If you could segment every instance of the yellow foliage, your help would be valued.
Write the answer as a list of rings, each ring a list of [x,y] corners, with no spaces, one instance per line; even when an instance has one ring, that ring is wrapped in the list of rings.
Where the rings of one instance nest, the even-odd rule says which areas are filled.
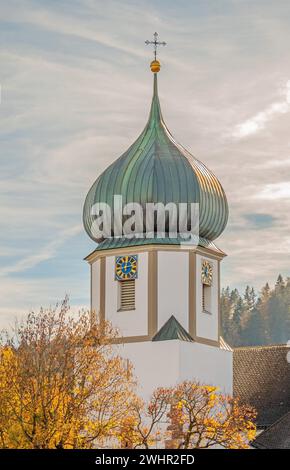
[[[67,318],[68,308],[65,302],[59,310],[42,311],[38,314],[31,314],[25,323],[17,328],[17,341],[10,340],[7,344],[2,346],[0,353],[0,448],[89,448],[100,444],[105,440],[111,439],[124,416],[128,411],[133,395],[131,365],[112,353],[110,341],[115,336],[109,325],[96,323],[92,329],[90,313],[82,313],[78,319]]]
[[[256,415],[253,409],[243,405],[239,405],[238,401],[231,398],[218,392],[218,388],[213,386],[201,385],[197,383],[185,381],[172,390],[173,399],[173,403],[170,414],[171,418],[171,428],[177,427],[178,431],[179,448],[208,448],[216,446],[228,448],[247,448],[250,441],[254,439],[256,432],[256,428],[253,421]]]
[[[249,441],[254,439],[256,431],[253,421],[255,417],[254,410],[219,392],[217,387],[186,381],[173,388],[158,388],[153,394],[148,404],[134,395],[134,384],[131,365],[113,353],[112,346],[116,333],[108,323],[93,321],[89,313],[84,312],[77,319],[68,317],[68,307],[66,301],[56,309],[29,315],[26,322],[16,328],[16,338],[11,338],[0,346],[0,448],[90,448],[104,446],[116,446],[130,448],[155,446],[157,442],[163,442],[173,434],[172,442],[182,448],[209,448],[217,445],[227,448],[247,448]]]

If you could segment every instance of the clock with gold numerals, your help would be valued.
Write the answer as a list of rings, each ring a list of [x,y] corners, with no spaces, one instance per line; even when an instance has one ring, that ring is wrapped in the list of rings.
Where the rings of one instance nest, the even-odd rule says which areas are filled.
[[[138,270],[137,271],[138,265],[138,256],[136,255],[127,255],[123,256],[117,256],[115,259],[115,279],[120,281],[125,280],[130,280],[135,279],[137,278]]]
[[[204,260],[202,263],[201,272],[201,279],[203,284],[210,286],[212,285],[213,275],[213,268],[212,264],[208,261]]]

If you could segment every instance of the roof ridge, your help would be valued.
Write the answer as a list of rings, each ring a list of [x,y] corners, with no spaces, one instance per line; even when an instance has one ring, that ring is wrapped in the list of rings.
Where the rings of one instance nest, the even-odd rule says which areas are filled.
[[[234,351],[247,350],[255,350],[260,349],[260,350],[280,348],[290,348],[290,344],[272,344],[270,345],[266,345],[248,346],[234,347],[233,349]]]

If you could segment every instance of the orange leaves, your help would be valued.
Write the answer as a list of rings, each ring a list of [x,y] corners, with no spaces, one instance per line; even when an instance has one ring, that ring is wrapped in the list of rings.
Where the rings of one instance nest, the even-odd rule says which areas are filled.
[[[203,385],[193,382],[186,381],[173,388],[164,389],[160,388],[155,390],[148,404],[137,398],[132,403],[129,416],[124,418],[118,437],[120,445],[128,448],[141,447],[146,448],[166,445],[167,448],[208,448],[213,447],[236,448],[247,448],[249,443],[255,436],[255,426],[253,422],[255,414],[251,408],[239,405],[238,401],[220,393],[217,387]]]
[[[249,407],[239,405],[238,401],[220,393],[216,387],[203,385],[196,383],[185,381],[172,390],[172,395],[173,399],[170,413],[171,425],[179,426],[178,448],[207,448],[214,447],[237,448],[244,448],[248,447],[248,443],[254,438],[256,430],[253,421],[255,418],[255,411]]]
[[[162,424],[166,419],[171,398],[171,389],[163,388],[158,388],[153,393],[150,400],[147,404],[144,401],[137,397],[132,401],[129,413],[123,420],[118,437],[121,447],[130,448],[148,448],[156,446],[156,442],[163,442],[167,434],[166,427]]]
[[[42,310],[37,314],[31,313],[23,324],[16,326],[13,336],[0,346],[0,448],[87,448],[113,445],[126,448],[142,447],[205,448],[216,446],[230,448],[246,448],[255,435],[255,411],[220,393],[216,387],[186,381],[172,388],[159,388],[153,392],[150,402],[146,403],[134,394],[134,382],[131,365],[116,354],[113,345],[116,333],[108,323],[99,321],[88,312],[82,312],[77,318],[70,316],[66,299],[61,305],[49,310]]]
[[[105,321],[101,324],[96,321],[92,324],[91,312],[82,312],[77,318],[70,316],[67,299],[54,309],[42,310],[37,314],[32,312],[23,324],[15,326],[14,333],[2,347],[0,358],[0,446],[18,448],[85,448],[94,446],[106,439],[110,439],[113,433],[128,410],[132,396],[133,379],[130,365],[112,352],[112,340],[115,336],[114,330]]]

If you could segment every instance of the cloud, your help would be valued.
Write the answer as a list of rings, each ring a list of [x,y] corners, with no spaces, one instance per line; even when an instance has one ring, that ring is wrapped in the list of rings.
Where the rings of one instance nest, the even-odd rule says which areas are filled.
[[[38,252],[23,258],[16,262],[15,264],[9,265],[1,269],[0,270],[0,276],[6,276],[12,273],[18,273],[32,268],[36,266],[40,263],[44,261],[48,260],[55,256],[59,248],[70,238],[80,233],[83,229],[81,225],[76,226],[68,228],[59,233],[54,233],[54,239],[44,246]]]
[[[64,299],[68,293],[72,314],[76,314],[79,310],[88,310],[88,304],[84,301],[71,303],[75,293],[79,287],[79,293],[84,289],[84,282],[80,282],[80,279],[71,280],[71,287],[69,291],[63,279],[54,277],[51,279],[25,279],[18,277],[13,277],[13,283],[9,279],[1,278],[0,295],[2,300],[0,308],[0,331],[4,328],[11,329],[15,324],[16,320],[20,321],[24,319],[30,311],[38,311],[41,307],[46,308],[53,307]],[[19,304],[16,303],[16,299],[19,299]]]
[[[268,184],[259,192],[254,196],[258,198],[266,200],[276,200],[287,199],[290,203],[290,181],[285,181],[287,182],[282,182],[270,184]]]
[[[232,136],[236,138],[243,138],[257,133],[265,128],[267,123],[274,119],[277,115],[288,113],[290,110],[290,81],[288,81],[286,85],[285,100],[286,101],[273,103],[262,111],[258,113],[251,118],[242,123],[237,125],[233,131]]]
[[[1,223],[0,240],[1,272],[0,295],[4,319],[17,310],[23,311],[56,302],[67,292],[72,293],[72,304],[89,304],[89,270],[82,258],[95,247],[81,228],[82,205],[87,191],[100,172],[131,145],[146,123],[152,91],[152,78],[149,68],[152,52],[143,42],[156,30],[169,45],[160,52],[162,68],[158,78],[163,115],[173,135],[217,175],[225,189],[230,207],[229,227],[217,242],[229,255],[223,262],[223,283],[238,287],[252,281],[258,288],[264,281],[274,279],[280,270],[287,274],[288,264],[290,213],[286,172],[289,168],[289,119],[276,119],[289,111],[289,85],[280,97],[279,85],[285,83],[289,73],[290,16],[285,6],[264,0],[262,19],[260,2],[237,2],[230,8],[224,8],[223,3],[211,9],[202,2],[187,2],[186,8],[177,2],[168,1],[165,9],[161,2],[80,0],[57,2],[25,0],[12,0],[1,5],[1,72],[2,100],[0,109],[1,129],[0,217]],[[255,214],[275,217],[275,224],[271,224],[255,218]],[[271,122],[271,133],[262,132]],[[254,214],[253,218],[245,219],[245,214]],[[234,133],[236,138],[223,138]],[[263,138],[247,139],[250,135]]]

